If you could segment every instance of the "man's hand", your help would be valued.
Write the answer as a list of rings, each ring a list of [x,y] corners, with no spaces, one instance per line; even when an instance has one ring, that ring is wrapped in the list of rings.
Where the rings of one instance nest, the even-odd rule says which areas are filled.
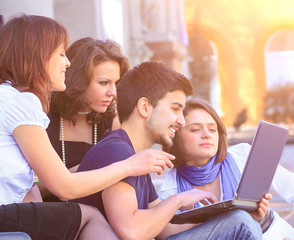
[[[150,149],[148,149],[138,152],[124,161],[128,161],[127,165],[129,168],[130,173],[129,176],[138,176],[148,174],[153,172],[157,172],[158,175],[162,174],[166,167],[173,168],[174,164],[170,161],[175,159],[175,157],[174,156],[170,154],[160,150]]]

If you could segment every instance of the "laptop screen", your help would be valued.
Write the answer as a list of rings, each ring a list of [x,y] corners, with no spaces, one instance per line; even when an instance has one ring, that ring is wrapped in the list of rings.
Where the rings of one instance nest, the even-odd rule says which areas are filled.
[[[238,187],[236,193],[238,199],[247,200],[254,200],[258,201],[262,198],[264,194],[268,192],[274,175],[285,145],[288,135],[288,130],[282,126],[270,123],[264,121],[260,121],[259,125],[252,143],[251,145],[251,149],[248,156],[246,165],[244,170]]]

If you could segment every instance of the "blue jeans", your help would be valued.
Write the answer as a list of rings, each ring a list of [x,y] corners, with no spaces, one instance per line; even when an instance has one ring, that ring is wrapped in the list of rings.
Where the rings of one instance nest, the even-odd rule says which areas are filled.
[[[217,216],[193,228],[168,237],[166,240],[195,240],[193,239],[202,240],[231,240],[235,239],[244,240],[255,240],[262,239],[262,233],[260,225],[246,212],[241,210],[235,210]]]

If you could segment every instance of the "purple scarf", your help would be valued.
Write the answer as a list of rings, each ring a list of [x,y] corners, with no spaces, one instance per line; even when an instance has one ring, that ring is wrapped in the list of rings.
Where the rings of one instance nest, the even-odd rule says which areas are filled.
[[[236,189],[238,184],[241,177],[241,174],[235,161],[229,152],[224,161],[214,164],[216,155],[211,158],[208,163],[201,167],[188,166],[184,164],[177,168],[177,173],[176,175],[178,190],[179,193],[193,189],[193,186],[201,186],[210,183],[215,180],[220,172],[222,181],[223,193],[223,198],[224,200],[228,199],[233,198]],[[198,202],[194,205],[196,209],[200,206]]]

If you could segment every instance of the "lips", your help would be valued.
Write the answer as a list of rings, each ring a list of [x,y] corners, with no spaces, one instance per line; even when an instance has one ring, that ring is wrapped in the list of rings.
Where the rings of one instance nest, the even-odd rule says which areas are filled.
[[[213,145],[210,143],[203,143],[199,145],[202,147],[211,147]]]
[[[105,100],[107,101],[102,101],[102,104],[105,106],[109,106],[111,102],[111,100]]]

